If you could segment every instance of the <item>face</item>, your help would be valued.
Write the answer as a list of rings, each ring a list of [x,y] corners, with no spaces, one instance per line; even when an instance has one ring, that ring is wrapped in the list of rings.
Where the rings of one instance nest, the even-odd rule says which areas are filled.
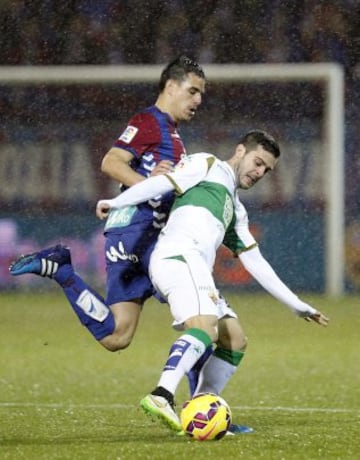
[[[205,91],[205,80],[190,72],[184,81],[178,82],[173,80],[169,80],[168,85],[170,110],[169,111],[170,114],[176,122],[183,121],[190,121],[194,116],[198,107],[199,107],[202,101],[202,97]]]
[[[260,145],[254,150],[246,151],[244,145],[238,144],[236,151],[236,157],[237,159],[234,164],[234,169],[238,186],[240,188],[245,189],[249,189],[267,173],[275,168],[278,159],[268,152]]]

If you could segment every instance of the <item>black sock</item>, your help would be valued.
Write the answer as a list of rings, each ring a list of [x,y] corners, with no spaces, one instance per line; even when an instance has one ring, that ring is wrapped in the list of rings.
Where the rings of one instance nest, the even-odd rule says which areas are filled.
[[[156,387],[151,393],[153,395],[164,397],[169,403],[172,406],[170,407],[174,407],[174,395],[169,391],[163,387],[159,386],[160,387]]]

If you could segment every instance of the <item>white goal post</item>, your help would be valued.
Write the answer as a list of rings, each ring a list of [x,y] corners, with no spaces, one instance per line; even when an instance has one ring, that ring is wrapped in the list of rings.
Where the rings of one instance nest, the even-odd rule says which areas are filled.
[[[203,65],[208,81],[225,82],[255,82],[259,81],[280,82],[300,82],[304,81],[313,82],[322,82],[325,86],[324,128],[325,152],[328,166],[328,170],[325,194],[326,198],[325,211],[326,222],[325,235],[325,272],[326,294],[332,296],[341,296],[344,292],[344,136],[344,73],[342,67],[334,63],[320,63],[316,64],[253,64],[249,65],[235,64],[215,64]],[[158,65],[137,65],[101,66],[83,65],[81,66],[0,66],[0,84],[18,85],[55,84],[84,84],[99,83],[103,84],[121,82],[126,83],[157,82],[164,66]]]

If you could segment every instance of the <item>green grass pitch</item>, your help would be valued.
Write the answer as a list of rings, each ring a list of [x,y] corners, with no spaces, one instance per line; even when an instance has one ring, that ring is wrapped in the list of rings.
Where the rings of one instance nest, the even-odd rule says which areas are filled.
[[[0,459],[50,460],[55,459],[171,460],[234,459],[297,460],[328,459],[351,460],[360,459],[360,298],[346,297],[337,301],[314,295],[302,296],[331,317],[329,328],[323,328],[300,319],[268,295],[227,295],[249,338],[247,355],[223,394],[232,409],[234,422],[251,425],[256,433],[227,437],[217,441],[199,443],[173,434],[144,414],[139,407],[139,400],[156,385],[170,345],[178,334],[170,328],[171,320],[167,307],[152,300],[146,304],[134,342],[129,349],[119,353],[110,353],[97,344],[80,324],[60,291],[46,293],[0,293],[1,312],[0,336]],[[176,395],[178,411],[187,396],[187,382],[183,380]]]

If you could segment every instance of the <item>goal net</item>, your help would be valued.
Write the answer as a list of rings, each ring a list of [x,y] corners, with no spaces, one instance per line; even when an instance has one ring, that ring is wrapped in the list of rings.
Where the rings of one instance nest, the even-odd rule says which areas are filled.
[[[284,280],[294,289],[326,293],[335,296],[343,294],[344,276],[343,232],[344,224],[344,131],[343,71],[337,64],[276,64],[234,65],[204,65],[208,81],[206,95],[194,121],[179,127],[189,153],[209,151],[225,159],[231,155],[238,140],[245,131],[255,128],[266,129],[281,141],[282,157],[275,171],[251,190],[242,193],[253,230],[265,256]],[[93,209],[97,199],[117,192],[116,185],[99,173],[102,157],[123,129],[132,114],[155,101],[162,65],[136,66],[0,67],[0,100],[3,118],[0,140],[0,215],[1,259],[11,258],[14,252],[62,238],[72,240],[80,267],[90,267],[84,253],[93,259],[92,273],[98,281],[103,275],[102,254],[92,253],[102,247],[101,226],[94,217]],[[214,272],[220,285],[231,287],[239,283],[251,287],[253,282],[233,258],[222,249]],[[0,288],[12,281],[5,272],[0,274]]]

